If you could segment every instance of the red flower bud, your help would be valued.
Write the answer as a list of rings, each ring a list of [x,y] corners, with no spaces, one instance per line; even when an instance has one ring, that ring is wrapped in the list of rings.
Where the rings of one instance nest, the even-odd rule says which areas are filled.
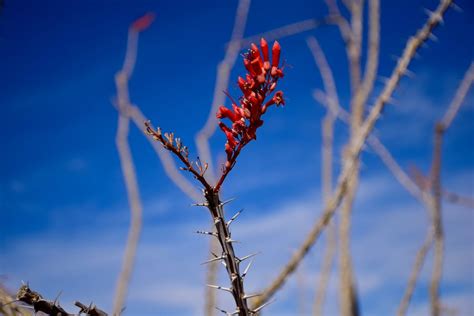
[[[260,42],[261,50],[262,48],[263,58],[264,62],[269,62],[269,51],[268,44],[264,38],[261,38]]]
[[[253,76],[255,75],[255,73],[253,69],[252,70],[251,62],[247,59],[245,57],[244,61],[244,65],[248,72]]]
[[[143,31],[149,27],[152,23],[155,18],[155,14],[151,12],[149,12],[144,15],[136,20],[135,20],[131,26],[131,29],[136,32],[140,32]]]
[[[258,57],[257,59],[252,60],[251,63],[252,68],[254,71],[255,75],[259,76],[262,72],[262,69],[260,63],[261,65],[261,60],[260,62]]]
[[[281,48],[279,43],[276,40],[272,48],[272,66],[278,68],[278,64],[279,64]]]

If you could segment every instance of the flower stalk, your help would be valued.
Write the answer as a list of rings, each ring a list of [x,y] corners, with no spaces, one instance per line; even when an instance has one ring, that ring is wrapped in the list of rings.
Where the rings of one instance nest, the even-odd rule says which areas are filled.
[[[234,299],[236,307],[234,312],[222,311],[229,315],[249,316],[257,314],[266,304],[253,309],[248,306],[247,299],[258,295],[247,295],[244,288],[244,279],[250,267],[250,263],[241,274],[240,263],[254,256],[255,254],[248,255],[244,257],[238,257],[235,252],[229,227],[241,212],[241,210],[227,222],[225,218],[224,205],[228,202],[222,202],[220,196],[220,190],[226,178],[235,165],[240,152],[248,143],[257,138],[256,131],[264,124],[262,117],[271,105],[281,106],[285,104],[282,91],[275,91],[279,79],[283,77],[283,69],[279,66],[281,50],[280,44],[276,41],[273,45],[271,61],[268,43],[262,38],[260,42],[260,50],[254,43],[244,55],[243,63],[247,71],[245,78],[239,77],[237,83],[242,93],[237,102],[226,92],[232,103],[231,109],[221,105],[216,114],[217,119],[228,119],[231,123],[230,127],[220,120],[219,126],[226,138],[225,149],[227,159],[223,166],[221,175],[214,186],[205,179],[205,173],[208,167],[208,163],[202,163],[198,157],[196,161],[190,161],[188,149],[173,133],[162,133],[160,128],[154,129],[149,121],[145,122],[146,133],[162,144],[164,148],[173,153],[185,165],[179,169],[190,172],[202,185],[205,202],[195,205],[208,207],[211,215],[215,232],[197,232],[217,238],[221,249],[221,254],[213,254],[214,258],[205,263],[219,261],[225,266],[230,282],[230,287],[207,284],[213,288],[226,291],[231,293]]]

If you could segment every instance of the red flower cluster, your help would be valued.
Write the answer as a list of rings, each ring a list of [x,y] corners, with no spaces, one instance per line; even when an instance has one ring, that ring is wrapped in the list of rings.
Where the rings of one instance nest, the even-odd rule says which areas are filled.
[[[226,169],[231,168],[241,148],[253,139],[256,139],[256,131],[263,123],[261,117],[266,111],[268,107],[274,104],[278,106],[285,103],[282,90],[275,92],[272,98],[265,103],[265,99],[275,90],[279,78],[283,77],[282,68],[279,68],[280,53],[281,49],[279,43],[275,40],[272,50],[272,59],[270,64],[269,53],[269,48],[267,42],[262,38],[260,42],[261,52],[256,44],[251,44],[251,47],[244,56],[243,63],[248,72],[245,78],[239,77],[237,83],[243,94],[239,99],[239,105],[231,97],[232,105],[232,109],[220,106],[215,116],[220,119],[227,118],[233,123],[231,129],[222,122],[218,122],[220,127],[227,137],[227,142],[225,146],[225,150],[227,155]]]

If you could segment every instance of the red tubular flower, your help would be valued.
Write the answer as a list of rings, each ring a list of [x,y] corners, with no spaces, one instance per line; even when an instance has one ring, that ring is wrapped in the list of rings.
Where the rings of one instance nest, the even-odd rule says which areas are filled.
[[[278,64],[279,64],[281,48],[278,42],[276,40],[272,48],[272,67],[274,67],[278,68]]]
[[[253,68],[251,67],[251,63],[248,59],[244,59],[244,65],[247,70],[248,72],[249,70],[249,72],[253,77],[255,74]]]
[[[263,55],[264,67],[264,68],[267,72],[270,68],[269,57],[269,48],[267,43],[265,39],[263,38],[261,38],[260,43]]]
[[[241,149],[249,142],[257,138],[257,129],[263,125],[262,116],[271,105],[276,104],[277,106],[285,104],[282,91],[277,91],[271,96],[277,85],[278,80],[283,77],[283,71],[279,67],[281,48],[278,42],[274,43],[272,49],[272,59],[270,65],[269,47],[267,42],[263,38],[260,40],[261,52],[256,44],[251,44],[250,50],[244,55],[243,63],[247,71],[246,77],[238,77],[237,83],[243,95],[236,102],[228,95],[232,102],[232,109],[220,106],[215,116],[220,119],[229,119],[232,123],[232,127],[230,128],[220,121],[219,126],[226,136],[227,140],[225,147],[227,158],[225,165],[224,175],[232,168]],[[218,188],[221,182],[217,185]]]
[[[263,63],[260,52],[256,44],[252,43],[251,45],[251,49],[252,55],[253,60],[257,61],[260,67],[263,67]]]
[[[229,109],[223,106],[220,106],[217,113],[216,112],[216,117],[220,119],[223,118],[228,118],[233,122],[241,118],[238,115]]]

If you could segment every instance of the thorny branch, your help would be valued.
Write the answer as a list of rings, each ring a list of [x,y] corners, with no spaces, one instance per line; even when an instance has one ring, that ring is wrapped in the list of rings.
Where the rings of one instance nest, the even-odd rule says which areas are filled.
[[[233,168],[242,149],[250,142],[256,139],[258,128],[263,125],[262,117],[271,105],[279,106],[284,105],[283,92],[279,91],[274,92],[279,79],[283,77],[283,68],[279,66],[281,49],[278,41],[273,44],[271,58],[268,43],[262,38],[260,42],[260,50],[254,43],[244,57],[243,63],[248,72],[244,78],[238,77],[238,83],[243,95],[236,101],[229,95],[232,102],[232,110],[224,106],[219,107],[215,117],[222,119],[227,119],[232,123],[231,127],[220,121],[219,126],[227,138],[225,149],[227,159],[223,167],[222,174],[213,187],[204,176],[208,168],[208,163],[202,164],[200,160],[193,162],[189,159],[189,153],[187,147],[183,145],[180,138],[176,138],[173,133],[162,133],[160,128],[154,129],[149,121],[145,122],[146,134],[150,135],[155,140],[161,143],[163,147],[175,155],[185,165],[181,169],[189,172],[201,183],[206,202],[198,205],[207,207],[211,213],[215,231],[199,233],[213,236],[217,238],[221,247],[222,255],[215,255],[209,262],[221,261],[225,266],[232,286],[228,288],[215,285],[208,286],[232,293],[237,308],[234,314],[245,316],[257,313],[265,304],[252,309],[248,307],[247,299],[254,296],[246,295],[243,286],[243,279],[247,272],[247,268],[241,275],[239,263],[253,255],[240,258],[236,256],[233,247],[229,226],[236,216],[227,222],[225,220],[223,207],[224,203],[220,202],[219,192],[226,177]]]
[[[381,93],[377,98],[374,105],[355,136],[351,141],[348,158],[345,162],[337,184],[333,194],[323,210],[322,214],[315,224],[302,244],[279,274],[265,290],[255,303],[260,304],[268,301],[273,295],[278,290],[282,287],[288,277],[296,268],[320,235],[321,231],[325,228],[337,208],[340,204],[346,193],[348,180],[353,176],[355,162],[360,153],[365,142],[382,112],[385,106],[390,100],[392,94],[402,77],[406,74],[408,65],[421,45],[426,41],[434,28],[442,21],[442,17],[451,4],[452,0],[441,0],[436,10],[431,13],[427,21],[421,29],[413,36],[408,40],[403,53]]]
[[[229,225],[225,220],[223,207],[225,203],[221,202],[219,196],[219,192],[212,186],[207,181],[204,176],[208,166],[207,164],[203,165],[199,160],[195,162],[190,161],[187,147],[182,144],[180,139],[174,137],[173,133],[168,133],[162,134],[159,128],[156,130],[151,127],[150,122],[145,122],[146,128],[146,133],[150,135],[157,141],[161,143],[163,147],[173,153],[186,166],[182,169],[189,172],[203,185],[206,202],[200,205],[208,208],[212,216],[215,232],[210,232],[206,234],[216,237],[221,247],[221,254],[210,260],[206,263],[218,262],[221,261],[224,265],[227,271],[232,288],[226,288],[210,284],[209,287],[226,291],[231,293],[237,306],[236,315],[245,316],[250,315],[254,312],[248,307],[247,300],[248,296],[246,296],[243,285],[243,280],[244,276],[240,272],[240,263],[243,259],[237,257],[234,250]]]
[[[73,316],[77,314],[70,314],[60,306],[57,300],[51,301],[44,299],[42,295],[37,292],[30,289],[28,285],[22,285],[19,289],[16,295],[16,300],[25,304],[32,307],[35,313],[40,312],[50,316]],[[98,308],[93,304],[86,305],[76,300],[75,305],[80,309],[77,315],[95,316],[107,316],[108,314]],[[119,315],[118,313],[113,315]]]

